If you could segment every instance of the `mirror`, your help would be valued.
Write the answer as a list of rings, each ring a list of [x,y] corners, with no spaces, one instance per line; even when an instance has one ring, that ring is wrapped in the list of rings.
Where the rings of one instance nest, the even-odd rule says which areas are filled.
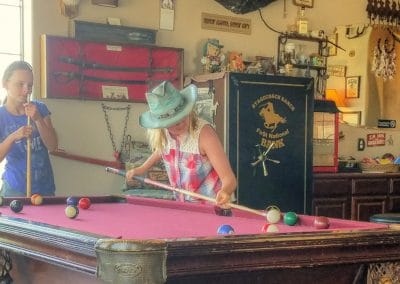
[[[329,99],[336,97],[336,102],[339,108],[342,112],[342,117],[344,121],[350,124],[358,124],[373,127],[377,127],[379,119],[400,121],[400,116],[397,109],[400,103],[400,91],[397,87],[400,82],[400,78],[398,72],[394,72],[394,68],[399,65],[399,58],[395,59],[395,54],[400,52],[398,41],[395,45],[396,32],[391,32],[387,28],[381,27],[373,27],[362,24],[356,24],[349,26],[338,26],[336,30],[338,45],[344,48],[346,51],[338,50],[328,57],[328,71],[329,77],[327,81],[327,90],[335,95]],[[386,57],[386,61],[382,60]]]

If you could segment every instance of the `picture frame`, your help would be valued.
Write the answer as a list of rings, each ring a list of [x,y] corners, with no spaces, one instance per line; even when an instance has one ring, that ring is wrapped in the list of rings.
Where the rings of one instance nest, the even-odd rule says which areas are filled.
[[[327,56],[336,56],[337,54],[338,35],[339,34],[335,33],[328,36],[327,37],[327,42],[328,40],[327,46],[328,52]],[[329,42],[331,42],[337,45],[334,45]]]
[[[350,77],[346,77],[345,90],[345,98],[359,98],[360,94],[359,95],[360,85],[360,76],[348,76]]]
[[[314,0],[293,0],[293,4],[297,6],[305,7],[309,8],[313,8]]]
[[[353,111],[345,112],[343,111],[341,112],[342,120],[345,122],[349,124],[356,125],[360,125],[361,123],[361,118],[362,112],[360,111]]]

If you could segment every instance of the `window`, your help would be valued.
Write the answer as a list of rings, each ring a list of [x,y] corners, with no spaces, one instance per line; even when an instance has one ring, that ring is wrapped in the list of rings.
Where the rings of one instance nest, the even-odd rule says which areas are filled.
[[[22,8],[22,0],[0,0],[0,18],[2,22],[0,26],[0,38],[3,38],[2,43],[0,46],[0,73],[2,77],[4,70],[10,62],[23,58],[23,35]],[[5,92],[2,87],[0,100],[4,100]]]
[[[0,73],[2,77],[5,68],[13,61],[24,58],[24,30],[28,30],[24,26],[24,20],[23,5],[26,1],[30,3],[31,0],[0,0],[0,17],[1,21],[0,30],[0,37],[2,40],[0,47]],[[0,101],[3,102],[5,95],[5,91],[1,85],[0,96]],[[4,167],[4,161],[0,163],[0,177]],[[0,178],[0,187],[3,181]]]

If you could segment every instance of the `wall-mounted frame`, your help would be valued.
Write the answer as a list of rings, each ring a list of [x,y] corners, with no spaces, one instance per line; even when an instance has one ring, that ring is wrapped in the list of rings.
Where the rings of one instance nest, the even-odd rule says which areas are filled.
[[[350,77],[346,77],[345,94],[345,98],[359,98],[360,94],[359,95],[360,85],[360,76],[352,76]]]
[[[293,4],[297,6],[312,8],[313,8],[314,0],[293,0]]]
[[[356,125],[360,125],[361,123],[361,116],[362,112],[360,111],[351,111],[349,112],[341,112],[342,120],[347,123],[349,124]]]
[[[327,46],[328,52],[328,56],[335,56],[337,55],[338,35],[339,34],[335,33],[328,36],[327,37],[328,42]],[[333,43],[335,44],[332,44]]]

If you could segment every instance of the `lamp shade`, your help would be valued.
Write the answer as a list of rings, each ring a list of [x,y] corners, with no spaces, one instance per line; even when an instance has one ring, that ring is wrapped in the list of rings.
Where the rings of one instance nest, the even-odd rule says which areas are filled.
[[[336,89],[326,89],[325,94],[325,98],[328,100],[334,101],[337,107],[346,107],[346,104],[344,98],[339,94],[338,93]]]

